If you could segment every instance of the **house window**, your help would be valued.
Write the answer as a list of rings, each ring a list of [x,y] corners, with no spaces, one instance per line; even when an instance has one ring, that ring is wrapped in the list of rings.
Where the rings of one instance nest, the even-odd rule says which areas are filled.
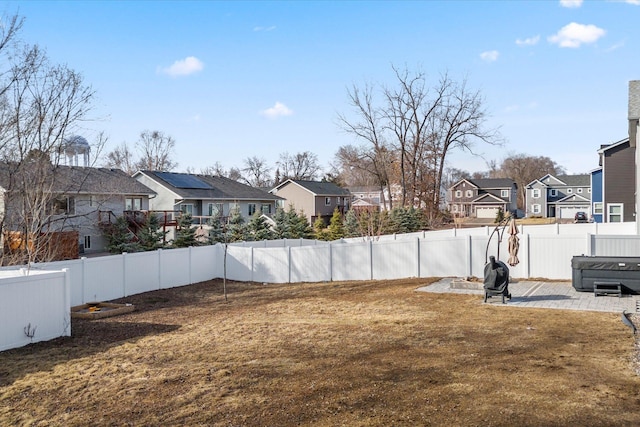
[[[509,190],[507,190],[503,189],[502,191],[501,189],[501,197],[505,198],[508,197],[509,197]]]
[[[272,205],[270,204],[262,204],[261,207],[261,212],[264,214],[271,214],[272,212]]]
[[[142,198],[135,198],[127,197],[129,198],[125,198],[125,210],[128,211],[141,210],[142,208]]]
[[[532,213],[535,214],[540,214],[541,212],[541,205],[539,204],[533,204],[532,207]]]
[[[595,202],[593,205],[593,213],[594,215],[599,214],[601,215],[603,212],[603,203],[601,202]]]
[[[535,188],[537,189],[532,189],[532,197],[538,199],[536,198],[540,198],[541,193],[540,189]]]
[[[466,193],[465,194],[467,198],[469,198],[473,197],[473,191],[471,190],[466,190]]]
[[[60,196],[53,200],[52,207],[52,214],[56,215],[60,215],[67,214],[65,215],[75,214],[75,197],[70,197]]]
[[[222,216],[223,214],[223,204],[219,203],[209,203],[208,206],[208,216],[212,216],[213,217],[218,216]]]
[[[90,197],[89,195],[89,206],[92,207],[97,206],[97,203],[96,196],[91,195]]]
[[[461,198],[462,196],[462,191],[460,190],[456,190],[455,195],[456,198]]]
[[[331,197],[325,197],[325,206],[330,206],[331,204]]]
[[[549,189],[549,196],[554,197],[558,196],[557,195],[557,189]]]
[[[618,203],[614,204],[608,204],[607,207],[607,222],[622,222],[623,214],[623,205]]]
[[[336,197],[336,205],[339,206],[340,206],[340,197]]]
[[[84,249],[90,249],[91,247],[91,236],[87,235],[85,236],[84,237]]]
[[[255,214],[256,210],[256,204],[254,203],[249,203],[248,206],[248,214],[249,216],[253,216]]]
[[[578,188],[577,191],[577,193],[582,193],[583,189],[582,188]]]
[[[452,211],[454,212],[458,212],[458,205],[454,205],[456,204],[452,205]]]
[[[182,204],[181,207],[181,212],[185,214],[193,215],[193,204]]]

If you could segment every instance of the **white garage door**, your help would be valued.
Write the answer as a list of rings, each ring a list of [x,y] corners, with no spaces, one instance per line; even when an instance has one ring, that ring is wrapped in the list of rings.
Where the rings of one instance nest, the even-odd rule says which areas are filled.
[[[585,208],[577,207],[564,207],[560,208],[560,218],[565,219],[574,219],[576,213],[581,211],[585,211]]]
[[[476,217],[479,218],[495,218],[498,212],[498,208],[492,207],[477,207],[476,210]]]

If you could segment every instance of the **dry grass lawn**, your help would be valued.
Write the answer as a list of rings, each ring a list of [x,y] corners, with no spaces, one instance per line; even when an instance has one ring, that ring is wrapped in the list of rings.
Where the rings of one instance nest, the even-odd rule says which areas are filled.
[[[426,426],[430,425],[489,426],[640,426],[640,379],[632,369],[634,338],[618,314],[504,307],[499,304],[483,304],[480,296],[423,293],[414,290],[429,281],[415,279],[394,281],[272,285],[229,283],[229,302],[224,302],[220,280],[121,299],[138,306],[134,313],[98,320],[73,320],[73,336],[0,353],[0,425],[75,426],[96,425],[193,426]]]

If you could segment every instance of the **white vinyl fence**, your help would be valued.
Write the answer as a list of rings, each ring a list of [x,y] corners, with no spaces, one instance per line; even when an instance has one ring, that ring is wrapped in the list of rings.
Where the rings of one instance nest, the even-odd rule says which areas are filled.
[[[69,276],[66,271],[51,272],[45,271],[30,272],[28,276],[24,271],[16,270],[2,271],[0,278],[0,351],[23,346],[31,343],[53,339],[62,336],[70,336],[71,332],[70,309],[70,283]]]
[[[493,227],[483,227],[383,236],[376,240],[346,239],[329,243],[305,239],[295,239],[234,244],[228,246],[226,261],[226,277],[231,280],[267,283],[286,283],[409,278],[414,277],[483,277],[484,266],[489,256],[493,255],[504,261],[508,259],[508,233],[504,230],[499,243]],[[61,323],[60,304],[64,301],[66,320],[70,312],[70,307],[93,301],[107,301],[149,291],[186,285],[224,277],[224,246],[219,245],[117,255],[32,265],[31,270],[66,270],[69,290],[46,279],[44,275],[10,278],[6,285],[0,284],[1,319],[0,328],[0,350],[29,343],[32,339],[16,334],[16,325],[20,324],[19,333],[27,324],[55,325],[57,332],[53,334],[38,327],[36,334],[39,340],[70,334],[70,322]],[[635,223],[616,224],[575,224],[519,227],[519,264],[510,268],[510,276],[518,278],[572,279],[571,258],[578,255],[640,256],[640,236],[635,235]],[[46,322],[33,313],[51,311],[52,321]],[[24,307],[24,313],[17,313],[17,307]],[[0,270],[8,274],[14,268]],[[47,303],[44,309],[35,303]],[[17,318],[15,326],[8,318]],[[29,302],[20,306],[16,301]]]

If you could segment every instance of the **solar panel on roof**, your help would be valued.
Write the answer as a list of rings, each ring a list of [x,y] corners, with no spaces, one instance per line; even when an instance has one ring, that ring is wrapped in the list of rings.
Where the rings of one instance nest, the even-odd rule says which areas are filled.
[[[177,188],[188,189],[213,189],[210,185],[196,177],[191,175],[184,174],[180,174],[165,172],[156,172],[156,175],[173,186]]]

